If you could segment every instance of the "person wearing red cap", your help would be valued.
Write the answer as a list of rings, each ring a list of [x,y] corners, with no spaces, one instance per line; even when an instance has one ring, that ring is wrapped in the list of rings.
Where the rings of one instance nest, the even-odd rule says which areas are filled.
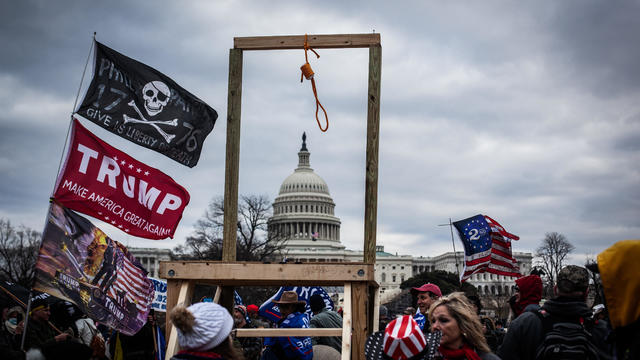
[[[248,306],[247,304],[247,310],[250,315],[252,315],[257,314],[259,309],[257,305],[253,304],[249,304]]]
[[[246,307],[248,315],[250,319],[252,324],[257,328],[266,328],[270,327],[268,323],[261,319],[259,315],[259,310],[258,306],[254,304],[251,304]]]
[[[417,303],[418,311],[414,317],[420,328],[426,333],[430,332],[430,327],[428,324],[428,311],[432,303],[442,297],[442,293],[439,287],[434,284],[428,283],[418,287],[411,288],[411,294],[416,297]]]

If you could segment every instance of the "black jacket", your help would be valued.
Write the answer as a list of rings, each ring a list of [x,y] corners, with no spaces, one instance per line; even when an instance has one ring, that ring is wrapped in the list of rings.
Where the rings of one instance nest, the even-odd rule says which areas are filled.
[[[511,323],[505,336],[502,345],[498,351],[498,355],[504,360],[531,360],[535,359],[537,349],[544,339],[542,320],[536,312],[529,311],[523,313],[519,316]],[[549,314],[553,322],[563,322],[580,323],[580,319],[589,319],[591,315],[591,311],[583,300],[559,297],[555,299],[546,301],[541,309]],[[596,329],[592,329],[593,342],[599,350],[606,354],[608,349],[602,347],[604,343],[604,334]]]

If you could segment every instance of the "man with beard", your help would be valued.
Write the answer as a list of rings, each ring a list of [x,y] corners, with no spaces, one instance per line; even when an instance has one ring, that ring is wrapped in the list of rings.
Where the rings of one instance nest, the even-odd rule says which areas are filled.
[[[235,331],[234,334],[234,340],[236,340],[242,348],[243,354],[246,360],[257,360],[260,356],[262,345],[261,338],[253,337],[235,337]],[[247,311],[245,305],[236,305],[233,312],[234,328],[239,329],[252,329],[257,327],[252,324],[247,322]]]

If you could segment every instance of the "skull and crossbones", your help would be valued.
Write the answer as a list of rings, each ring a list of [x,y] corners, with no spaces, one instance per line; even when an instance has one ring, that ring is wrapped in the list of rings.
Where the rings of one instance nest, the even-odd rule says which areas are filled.
[[[145,109],[149,116],[154,116],[162,112],[164,108],[168,103],[170,98],[170,90],[167,85],[160,81],[151,81],[143,87],[142,92]],[[160,128],[157,124],[167,125],[176,127],[178,124],[178,119],[175,119],[167,121],[153,121],[147,120],[140,110],[133,99],[127,104],[132,107],[140,117],[140,119],[132,118],[125,114],[123,115],[124,123],[134,123],[147,124],[153,126],[163,137],[167,143],[171,143],[176,134],[169,134]]]

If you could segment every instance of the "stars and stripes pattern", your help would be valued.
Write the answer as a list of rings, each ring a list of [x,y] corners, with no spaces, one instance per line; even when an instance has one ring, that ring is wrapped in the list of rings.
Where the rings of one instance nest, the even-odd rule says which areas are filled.
[[[465,281],[472,275],[476,273],[488,272],[500,275],[516,277],[520,277],[519,268],[515,259],[512,255],[511,240],[519,240],[519,237],[506,231],[498,222],[486,215],[477,215],[470,218],[458,221],[453,223],[457,230],[465,249],[465,257],[464,270],[461,276],[461,282]]]
[[[150,309],[154,295],[154,288],[153,283],[146,275],[147,273],[137,261],[129,259],[129,254],[120,253],[116,269],[116,279],[108,291],[109,296],[117,300],[123,296],[130,302],[135,304],[137,309],[142,312],[146,312]]]
[[[394,359],[402,360],[410,358],[422,352],[426,345],[426,340],[422,331],[413,318],[409,315],[405,315],[392,321],[385,329],[383,343],[383,350],[386,355]]]

